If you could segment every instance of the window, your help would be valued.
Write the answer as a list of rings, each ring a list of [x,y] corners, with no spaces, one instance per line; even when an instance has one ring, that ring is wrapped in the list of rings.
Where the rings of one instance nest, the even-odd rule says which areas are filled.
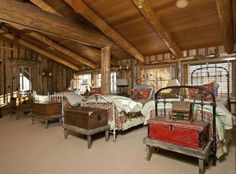
[[[84,94],[86,90],[86,85],[88,88],[89,89],[91,85],[91,74],[82,74],[80,75],[75,75],[72,81],[71,82],[71,87],[74,89],[79,89],[79,93],[82,94]]]
[[[96,74],[95,85],[97,87],[101,87],[101,74],[99,73],[100,74]]]
[[[117,90],[117,84],[116,86],[117,76],[117,72],[111,72],[111,92],[112,94],[116,94]]]
[[[24,93],[23,94],[27,91],[33,90],[32,89],[31,74],[31,69],[30,67],[26,67],[22,66],[22,68],[21,66],[19,70],[20,72],[20,79],[19,77],[20,81],[20,91]]]
[[[111,93],[114,94],[115,94],[117,90],[116,79],[117,81],[117,72],[111,72],[110,78],[112,79],[110,79],[111,87],[110,85]],[[95,86],[97,87],[101,87],[101,74],[99,73],[100,74],[96,74],[96,78],[95,83],[96,81]]]
[[[193,74],[193,84],[202,84],[209,83],[214,81],[219,84],[219,87],[218,92],[220,95],[220,97],[225,97],[227,93],[227,79],[226,72],[222,69],[211,68],[207,69],[204,69],[197,71]],[[232,84],[232,64],[229,62],[225,62],[227,63],[217,63],[211,64],[205,65],[207,64],[201,65],[190,65],[189,68],[189,83],[191,83],[191,74],[194,70],[198,68],[213,67],[222,67],[227,69],[229,73],[230,79],[229,79],[230,93],[232,93],[232,87],[230,84]]]
[[[175,78],[175,67],[173,66],[165,66],[165,67],[147,68],[142,70],[141,73],[141,78],[140,83],[142,84],[153,85],[155,88],[157,90],[161,88],[166,87],[169,80]]]

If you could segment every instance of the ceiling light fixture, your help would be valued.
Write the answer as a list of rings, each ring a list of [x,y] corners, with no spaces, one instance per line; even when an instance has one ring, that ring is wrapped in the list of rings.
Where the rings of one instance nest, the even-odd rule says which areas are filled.
[[[177,0],[176,2],[176,6],[179,8],[183,8],[187,7],[188,3],[188,1],[186,0]]]
[[[140,9],[144,8],[143,7],[144,0],[137,0],[137,7]]]

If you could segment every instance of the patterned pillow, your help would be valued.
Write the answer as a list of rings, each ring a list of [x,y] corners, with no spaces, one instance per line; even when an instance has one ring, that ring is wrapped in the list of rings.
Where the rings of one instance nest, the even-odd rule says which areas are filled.
[[[212,100],[212,98],[210,94],[208,92],[204,91],[199,91],[198,89],[194,88],[189,88],[188,91],[190,100],[191,99],[201,99],[202,96],[203,100],[207,101]],[[216,83],[212,82],[211,83],[200,85],[203,87],[207,89],[214,94],[215,84]]]
[[[215,84],[213,81],[212,83],[204,84],[201,86],[207,89],[214,94]],[[203,92],[203,96],[204,100],[209,101],[207,100],[212,100],[212,99],[211,95],[207,92],[205,92],[207,91]]]
[[[91,87],[90,90],[90,95],[95,94],[101,94],[101,88],[99,87],[95,88]]]
[[[144,88],[142,89],[133,89],[132,92],[132,99],[135,100],[150,100],[150,96],[153,94],[151,94],[152,92],[152,88]]]
[[[188,88],[188,94],[190,99],[195,99],[195,98],[199,91],[197,88]]]

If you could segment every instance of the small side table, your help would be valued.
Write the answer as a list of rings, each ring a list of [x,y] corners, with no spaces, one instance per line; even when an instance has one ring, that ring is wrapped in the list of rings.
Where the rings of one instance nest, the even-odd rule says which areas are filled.
[[[93,129],[89,129],[91,130],[81,128],[74,126],[66,124],[63,125],[64,129],[64,138],[67,139],[68,135],[68,130],[70,130],[87,136],[88,149],[89,148],[91,148],[92,142],[92,135],[96,134],[97,133],[106,131],[105,132],[105,138],[107,142],[109,138],[109,132],[110,126],[108,125],[100,127]]]
[[[61,107],[61,103],[33,103],[32,115],[32,124],[34,124],[35,120],[35,119],[46,122],[45,123],[45,128],[48,128],[49,122],[49,121],[57,119],[59,120],[59,124],[61,125],[62,124],[62,120],[64,116],[61,112],[62,112]]]
[[[36,119],[44,122],[45,124],[45,128],[47,129],[49,125],[49,121],[51,121],[57,119],[59,120],[59,125],[63,124],[62,123],[62,120],[64,116],[61,114],[52,115],[48,116],[38,115],[33,114],[31,115],[32,117],[32,124],[34,124]]]

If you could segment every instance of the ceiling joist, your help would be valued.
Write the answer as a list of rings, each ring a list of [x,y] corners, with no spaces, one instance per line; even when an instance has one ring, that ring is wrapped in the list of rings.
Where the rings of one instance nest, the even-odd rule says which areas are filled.
[[[113,49],[118,50],[122,52],[123,50],[119,48],[110,40],[104,35],[100,32],[94,29],[92,29],[85,25],[81,23],[75,23],[70,20],[63,17],[57,16],[44,11],[28,3],[11,0],[0,0],[0,21],[11,24],[16,24],[21,26],[32,30],[41,32],[71,40],[84,44],[96,47],[101,48],[108,45],[111,45]],[[53,28],[52,26],[53,23]]]
[[[76,20],[78,17],[71,7],[66,3],[62,0],[29,0],[33,3],[40,8],[53,14],[66,17],[72,19],[72,20]],[[100,54],[101,54],[99,50],[95,48],[87,46],[88,45],[81,45],[81,47],[85,47],[84,48],[89,50],[95,54],[100,56]],[[114,65],[116,64],[113,57],[113,60],[111,60],[111,64]],[[69,41],[67,40],[63,40],[63,41],[58,44],[61,44]]]
[[[4,34],[3,37],[7,39],[11,40],[17,43],[18,44],[28,48],[46,57],[47,58],[48,58],[64,65],[65,66],[66,66],[76,71],[78,71],[78,67],[75,65],[63,59],[48,52],[44,50],[43,49],[36,46],[31,43],[28,42],[20,38],[15,39],[16,36],[10,33],[7,33],[8,34]],[[0,28],[0,33],[5,33],[7,32],[5,30],[1,29]]]
[[[73,59],[77,61],[94,69],[96,68],[96,65],[93,63],[82,57],[70,50],[58,44],[50,39],[39,33],[33,32],[29,33],[28,34],[28,35],[33,37],[34,38],[55,49],[60,52],[61,52],[66,55],[73,58]]]
[[[233,37],[234,39],[233,30],[232,7],[231,0],[216,0],[216,2],[218,14],[219,21],[223,31],[223,44],[226,52],[230,54],[231,53],[233,53],[234,45]]]
[[[155,13],[148,0],[132,0],[133,3],[141,13],[144,17],[148,24],[158,33],[162,40],[167,46],[172,53],[176,57],[178,58],[183,56],[183,54],[181,50],[175,42],[172,37],[168,31],[166,31],[160,21],[158,16]]]
[[[32,3],[36,5],[42,9],[44,9],[46,11],[59,16],[63,16],[60,14],[45,2],[41,0],[30,0]]]
[[[90,22],[93,24],[102,31],[105,35],[111,39],[121,47],[125,50],[136,59],[141,62],[144,62],[144,56],[134,47],[118,33],[110,26],[96,14],[80,0],[66,0],[66,1],[75,11],[76,12],[80,14]]]

